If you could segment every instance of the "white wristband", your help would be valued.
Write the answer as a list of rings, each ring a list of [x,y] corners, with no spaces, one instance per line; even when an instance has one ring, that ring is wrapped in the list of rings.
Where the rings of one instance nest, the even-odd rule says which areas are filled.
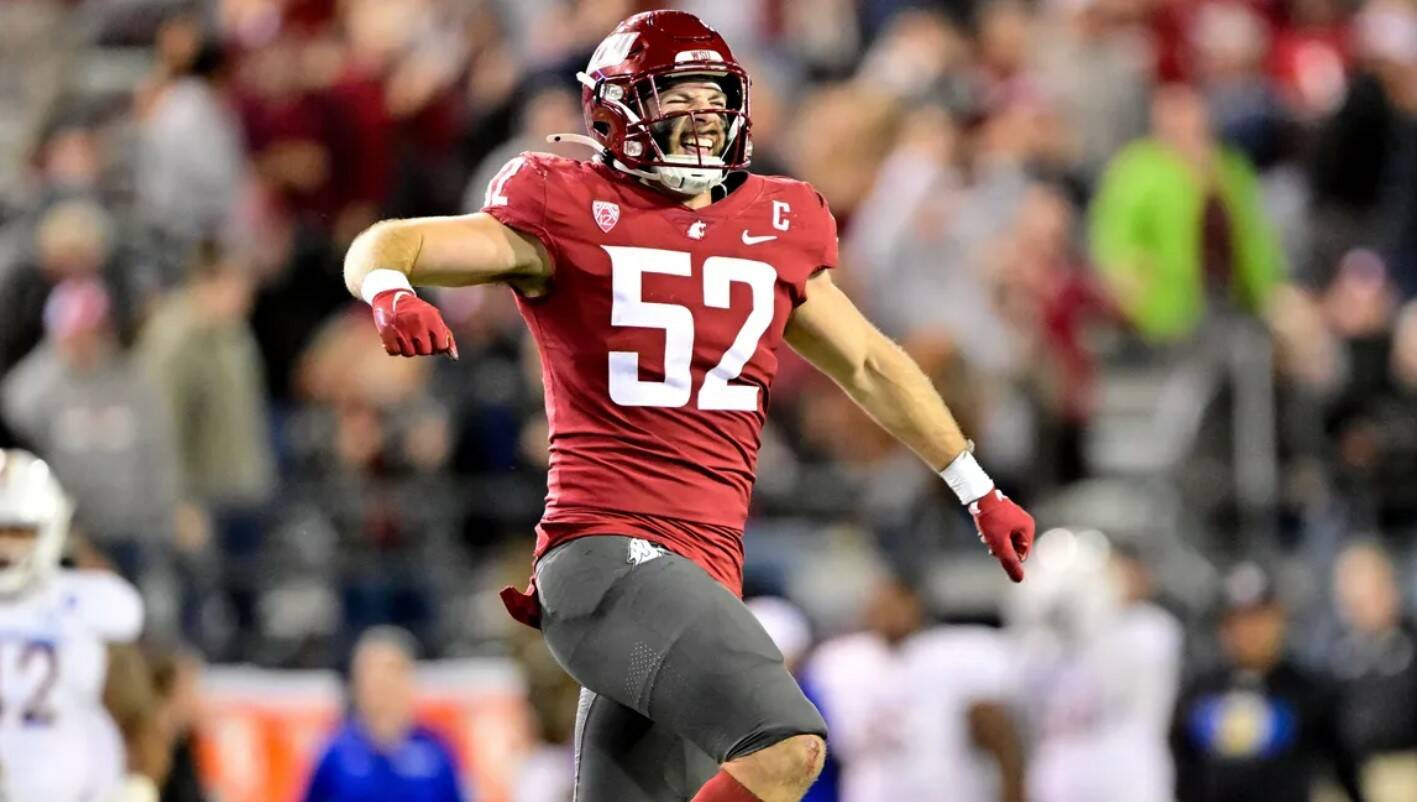
[[[360,293],[363,300],[367,303],[372,305],[374,298],[383,293],[392,290],[405,290],[413,293],[413,288],[408,279],[407,275],[401,271],[393,269],[375,269],[365,276],[360,286]]]
[[[994,487],[994,482],[980,466],[971,451],[966,450],[959,455],[939,473],[962,503],[967,505],[989,493]]]

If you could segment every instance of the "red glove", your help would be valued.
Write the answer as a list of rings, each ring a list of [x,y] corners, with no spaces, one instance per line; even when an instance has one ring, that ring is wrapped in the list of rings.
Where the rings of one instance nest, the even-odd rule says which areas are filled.
[[[375,323],[387,354],[408,357],[446,353],[457,359],[458,353],[453,336],[437,309],[407,289],[386,290],[374,297],[371,303]]]
[[[1021,582],[1024,578],[1023,564],[1031,549],[1035,532],[1035,523],[1033,517],[997,489],[992,489],[982,497],[970,503],[968,508],[979,533],[980,539],[988,548],[991,555],[995,557],[1013,582]]]

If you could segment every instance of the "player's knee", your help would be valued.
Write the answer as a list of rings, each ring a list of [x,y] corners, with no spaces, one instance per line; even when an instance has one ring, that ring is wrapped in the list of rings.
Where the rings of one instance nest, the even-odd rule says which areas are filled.
[[[806,782],[809,786],[816,779],[823,769],[826,756],[826,743],[822,737],[815,735],[797,736],[802,740],[805,753],[802,765]]]
[[[821,771],[825,759],[826,747],[824,739],[817,735],[806,734],[790,737],[744,759],[754,763],[758,773],[774,785],[780,787],[805,789],[811,785]]]

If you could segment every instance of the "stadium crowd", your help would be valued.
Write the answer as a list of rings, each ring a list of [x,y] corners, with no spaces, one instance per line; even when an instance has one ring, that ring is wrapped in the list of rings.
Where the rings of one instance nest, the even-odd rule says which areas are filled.
[[[1103,677],[1154,672],[1160,687],[1137,692],[1160,763],[1184,768],[1183,800],[1284,799],[1215,789],[1276,788],[1270,757],[1325,756],[1338,786],[1417,787],[1402,765],[1375,781],[1358,768],[1398,754],[1417,762],[1417,633],[1413,629],[1417,489],[1417,5],[1409,0],[693,0],[677,3],[719,28],[752,72],[753,169],[811,181],[842,223],[840,284],[929,371],[995,473],[1080,555],[1105,531],[1113,557],[1069,570],[1131,577],[1125,603],[1084,598],[1077,581],[1041,579],[1014,610],[949,494],[805,363],[786,360],[777,383],[748,536],[748,595],[784,595],[805,611],[801,649],[871,622],[894,644],[914,602],[926,619],[1049,628],[1061,655],[1145,602],[1148,669],[1114,661],[1131,641],[1099,645]],[[76,499],[82,536],[145,590],[153,630],[188,640],[210,659],[295,668],[340,665],[367,627],[391,623],[412,632],[424,657],[510,651],[526,661],[548,742],[565,741],[570,713],[548,660],[501,611],[494,588],[523,578],[545,487],[546,433],[537,360],[506,289],[442,291],[435,296],[457,335],[462,360],[391,360],[339,277],[343,248],[377,218],[477,211],[489,179],[509,157],[583,125],[574,73],[619,19],[650,4],[621,0],[12,0],[0,12],[0,262],[0,446],[23,445],[48,459]],[[1260,744],[1239,780],[1188,735],[1172,709],[1279,671],[1299,699],[1298,742]],[[1086,728],[1088,711],[1030,712],[1031,800],[1106,800],[1066,772],[1066,762],[1116,759],[1121,730],[1083,758],[1036,748],[1054,728]],[[1238,727],[1228,745],[1248,755],[1245,726],[1211,710],[1197,731]],[[1077,680],[1060,662],[1037,676]]]

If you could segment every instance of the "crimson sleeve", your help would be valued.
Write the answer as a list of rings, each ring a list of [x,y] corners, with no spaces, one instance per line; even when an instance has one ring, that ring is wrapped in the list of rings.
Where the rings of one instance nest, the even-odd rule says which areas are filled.
[[[544,163],[533,154],[524,152],[510,160],[498,171],[486,188],[482,210],[510,228],[536,237],[550,250],[552,246],[547,225],[547,171]]]

